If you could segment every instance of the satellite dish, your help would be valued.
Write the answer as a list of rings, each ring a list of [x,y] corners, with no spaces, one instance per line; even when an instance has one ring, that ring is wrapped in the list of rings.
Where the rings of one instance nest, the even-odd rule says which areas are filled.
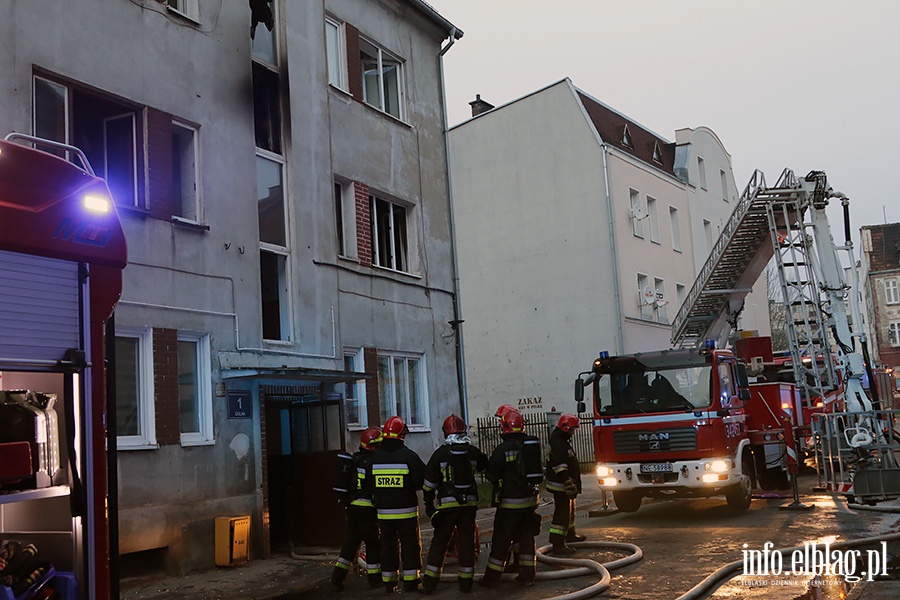
[[[633,218],[637,220],[643,220],[646,216],[642,208],[639,203],[638,205],[633,205],[631,209],[631,214]]]
[[[657,307],[661,307],[667,304],[667,300],[666,300],[662,291],[655,292],[655,303]]]
[[[654,304],[656,301],[656,293],[654,289],[648,286],[643,289],[643,299],[645,304],[650,305]]]

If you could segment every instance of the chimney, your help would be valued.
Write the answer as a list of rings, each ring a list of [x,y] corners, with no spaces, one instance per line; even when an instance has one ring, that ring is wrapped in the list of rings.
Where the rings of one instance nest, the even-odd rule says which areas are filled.
[[[476,100],[469,102],[472,112],[472,117],[475,117],[494,108],[494,106],[486,101],[482,100],[480,94],[476,94]]]

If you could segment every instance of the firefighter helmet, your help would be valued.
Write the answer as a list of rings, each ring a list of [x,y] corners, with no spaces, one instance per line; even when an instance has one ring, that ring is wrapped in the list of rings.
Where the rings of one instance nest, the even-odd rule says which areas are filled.
[[[374,445],[382,441],[382,432],[380,428],[372,426],[368,428],[362,433],[360,441],[360,449],[370,451],[374,450]]]
[[[445,437],[446,437],[452,434],[465,434],[467,430],[467,426],[464,420],[460,417],[454,414],[452,414],[444,420],[442,427],[442,431]]]
[[[524,417],[516,409],[511,411],[508,411],[502,415],[500,421],[501,433],[503,434],[524,432]]]
[[[510,404],[503,404],[496,411],[494,416],[498,418],[502,419],[503,415],[510,411],[514,412],[518,412],[518,409],[514,406]]]
[[[408,432],[408,428],[403,419],[398,416],[392,416],[384,423],[383,434],[384,439],[398,439],[403,440]]]
[[[557,427],[566,433],[570,433],[575,428],[579,427],[579,421],[578,417],[572,414],[563,414],[558,420]]]

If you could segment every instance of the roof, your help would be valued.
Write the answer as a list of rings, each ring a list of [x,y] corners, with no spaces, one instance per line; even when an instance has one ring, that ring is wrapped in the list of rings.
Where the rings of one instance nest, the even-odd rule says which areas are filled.
[[[653,166],[674,177],[675,144],[668,141],[577,89],[578,97],[602,140],[607,144],[648,164]],[[627,129],[628,136],[625,135]]]
[[[407,2],[417,9],[427,18],[439,26],[455,39],[460,39],[464,34],[462,30],[458,28],[437,12],[433,7],[423,0],[407,0]]]

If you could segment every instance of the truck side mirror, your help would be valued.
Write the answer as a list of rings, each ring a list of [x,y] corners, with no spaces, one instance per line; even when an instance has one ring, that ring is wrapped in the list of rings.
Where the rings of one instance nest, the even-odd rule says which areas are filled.
[[[586,410],[586,406],[585,402],[581,401],[578,401],[576,405],[576,409],[578,414],[584,413]]]
[[[583,404],[584,394],[584,386],[580,377],[575,379],[574,388],[574,396],[576,403]]]
[[[751,399],[751,393],[749,389],[745,387],[738,388],[738,395],[739,399],[743,401],[747,401]]]

